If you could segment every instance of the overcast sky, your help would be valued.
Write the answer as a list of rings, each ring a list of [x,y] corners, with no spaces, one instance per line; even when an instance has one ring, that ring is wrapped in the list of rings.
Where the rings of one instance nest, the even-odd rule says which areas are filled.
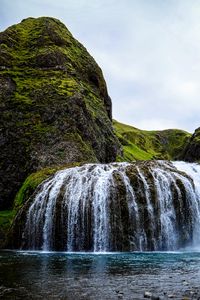
[[[129,124],[142,129],[157,129],[178,128],[193,132],[195,128],[200,127],[200,0],[0,0],[0,31],[13,24],[19,22],[24,18],[31,16],[52,16],[62,20],[72,33],[88,50],[102,68],[113,104],[113,117],[119,121]]]

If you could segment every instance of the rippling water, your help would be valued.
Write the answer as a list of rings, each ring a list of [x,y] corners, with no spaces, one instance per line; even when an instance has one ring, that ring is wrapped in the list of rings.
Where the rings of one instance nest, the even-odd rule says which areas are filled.
[[[174,299],[197,299],[200,295],[200,252],[175,252],[117,253],[96,254],[90,253],[60,253],[56,252],[46,253],[42,252],[14,251],[0,251],[0,299],[77,299],[83,299],[87,300],[92,299],[98,300],[115,299],[144,299],[144,292],[150,292],[154,295],[158,295],[161,299],[168,299],[168,296]]]

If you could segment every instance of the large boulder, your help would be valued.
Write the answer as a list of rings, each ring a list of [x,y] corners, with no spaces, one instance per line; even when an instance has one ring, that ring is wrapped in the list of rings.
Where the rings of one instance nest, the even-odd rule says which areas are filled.
[[[119,143],[113,131],[111,120],[112,115],[111,100],[108,94],[106,84],[100,68],[86,50],[71,34],[65,26],[57,19],[45,17],[29,18],[24,20],[19,24],[10,27],[0,34],[0,109],[1,113],[0,124],[0,210],[11,206],[15,195],[22,183],[29,174],[45,167],[52,167],[65,164],[84,161],[97,162],[109,162],[114,161],[120,148]]]

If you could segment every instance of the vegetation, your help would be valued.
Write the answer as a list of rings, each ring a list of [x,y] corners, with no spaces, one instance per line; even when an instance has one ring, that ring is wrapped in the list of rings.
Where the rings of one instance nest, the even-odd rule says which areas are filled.
[[[200,162],[200,128],[197,128],[194,133],[191,137],[188,142],[183,149],[183,150],[180,156],[181,159],[187,161],[192,162],[197,161],[195,162]]]
[[[16,194],[25,179],[31,174],[42,169],[58,167],[69,163],[86,161],[95,162],[106,162],[115,161],[117,153],[120,148],[119,142],[114,134],[111,123],[111,101],[108,95],[105,81],[100,68],[84,47],[74,38],[65,26],[58,19],[42,17],[40,18],[28,18],[17,24],[10,27],[0,34],[0,110],[3,112],[0,121],[1,132],[0,139],[0,176],[2,180],[0,184],[0,210],[11,208]]]
[[[13,208],[9,210],[4,210],[0,211],[0,248],[3,243],[10,227],[16,215],[23,206],[23,205],[31,196],[39,185],[41,183],[55,173],[56,171],[77,166],[79,166],[85,162],[81,162],[83,163],[72,163],[57,167],[51,168],[45,168],[29,175],[24,182],[18,192],[16,196],[14,201]]]
[[[3,210],[5,211],[0,211],[0,247],[2,246],[5,240],[6,235],[11,225],[16,212],[15,210]]]
[[[119,140],[123,146],[123,157],[118,157],[118,160],[124,160],[128,161],[139,160],[145,160],[160,159],[173,160],[178,158],[183,148],[190,138],[191,134],[187,132],[180,130],[176,129],[172,129],[160,131],[151,131],[141,130],[131,126],[120,123],[116,121],[113,121],[113,125],[117,136]]]
[[[3,229],[7,229],[10,225],[12,221],[13,217],[13,216],[15,212],[14,210],[7,210],[3,211],[0,211],[0,227],[1,231]]]
[[[70,168],[82,165],[84,162],[80,163],[72,163],[57,167],[51,168],[45,168],[32,174],[28,176],[22,185],[15,198],[14,203],[14,210],[19,210],[28,198],[33,194],[35,190],[39,185],[41,183],[52,175],[59,170]]]

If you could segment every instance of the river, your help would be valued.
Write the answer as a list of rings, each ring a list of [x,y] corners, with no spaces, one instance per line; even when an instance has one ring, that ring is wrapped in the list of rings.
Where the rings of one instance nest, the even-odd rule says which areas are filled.
[[[145,252],[123,253],[77,253],[55,252],[23,251],[5,251],[0,251],[0,299],[52,299],[85,300],[134,299],[145,299],[144,294],[149,297],[152,292],[152,299],[176,299],[197,299],[200,295],[200,252]]]

